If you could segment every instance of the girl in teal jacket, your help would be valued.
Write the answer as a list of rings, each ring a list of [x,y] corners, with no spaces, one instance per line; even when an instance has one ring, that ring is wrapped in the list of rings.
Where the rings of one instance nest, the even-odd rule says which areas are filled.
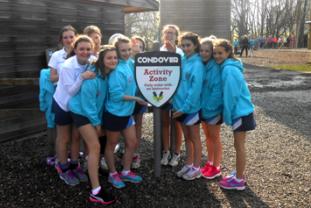
[[[105,204],[110,204],[115,201],[114,197],[103,190],[99,183],[98,168],[100,152],[100,146],[99,139],[102,135],[101,124],[102,115],[104,107],[107,91],[107,76],[116,66],[118,61],[115,47],[111,46],[104,46],[104,48],[100,51],[97,62],[93,66],[94,70],[97,74],[95,78],[84,81],[78,94],[70,99],[68,106],[72,116],[74,124],[78,129],[87,146],[88,152],[88,172],[92,189],[89,198],[90,202]]]
[[[256,125],[253,114],[254,110],[254,106],[251,100],[251,95],[244,77],[243,70],[243,66],[240,60],[235,59],[232,50],[232,46],[228,40],[220,39],[215,42],[214,49],[214,57],[217,63],[221,65],[223,93],[223,117],[226,124],[233,128],[234,144],[236,152],[236,173],[224,178],[220,182],[220,187],[225,189],[244,190],[245,188],[245,180],[244,175],[246,160],[245,142],[246,138],[246,132],[255,129]]]
[[[208,160],[205,165],[201,170],[203,177],[207,179],[213,179],[221,175],[220,166],[221,159],[222,153],[222,145],[220,139],[220,128],[222,121],[222,92],[221,73],[219,65],[217,64],[212,55],[213,53],[213,41],[207,38],[201,39],[201,44],[200,53],[202,60],[205,65],[205,71],[203,79],[203,84],[201,100],[201,113],[202,125],[206,138],[206,143],[208,156]]]
[[[135,104],[137,102],[143,105],[147,105],[147,103],[142,99],[136,96],[136,84],[134,76],[133,62],[130,58],[131,52],[130,40],[126,37],[119,37],[115,44],[118,53],[119,63],[114,71],[109,75],[108,82],[108,93],[106,105],[106,111],[103,116],[103,122],[104,126],[107,131],[107,142],[105,152],[105,156],[109,169],[109,176],[108,180],[114,187],[119,188],[125,187],[124,181],[135,183],[140,183],[143,179],[130,170],[134,152],[137,147],[137,140],[134,120],[132,116]],[[123,156],[123,171],[119,174],[116,170],[114,158],[114,150],[119,141],[119,139],[121,132],[125,138],[125,152]]]
[[[197,34],[191,32],[187,32],[181,35],[181,45],[185,55],[182,60],[182,69],[181,80],[177,90],[173,98],[173,109],[174,111],[173,116],[177,121],[181,123],[186,142],[187,156],[186,163],[181,170],[177,172],[177,176],[187,180],[193,180],[201,176],[200,168],[202,147],[200,138],[199,125],[200,121],[199,117],[199,113],[201,106],[200,99],[203,81],[204,66],[198,53],[200,47],[199,38]]]

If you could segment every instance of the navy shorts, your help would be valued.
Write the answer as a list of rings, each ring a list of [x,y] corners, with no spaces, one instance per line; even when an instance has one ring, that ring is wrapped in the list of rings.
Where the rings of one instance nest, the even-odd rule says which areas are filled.
[[[146,112],[147,110],[147,106],[142,105],[136,102],[135,105],[134,111],[132,115],[142,114]]]
[[[132,116],[117,116],[112,114],[108,112],[104,112],[103,115],[103,126],[106,130],[113,131],[121,131],[125,129],[134,125],[135,125],[135,122]]]
[[[56,125],[69,125],[73,123],[73,120],[70,112],[67,112],[62,109],[53,98],[52,107],[52,111],[55,115],[55,121]]]
[[[78,128],[85,125],[90,124],[90,122],[88,118],[84,116],[70,112],[73,120],[74,125]]]
[[[221,115],[216,116],[211,118],[206,119],[202,117],[201,118],[202,121],[210,125],[221,125],[223,123],[223,119]]]
[[[255,121],[253,113],[250,114],[246,116],[243,116],[237,119],[234,119],[233,123],[232,128],[234,132],[242,132],[254,130],[256,127],[256,121]]]
[[[176,118],[176,120],[183,124],[183,125],[190,126],[196,125],[200,123],[200,117],[198,111],[197,113],[185,114],[182,115]]]

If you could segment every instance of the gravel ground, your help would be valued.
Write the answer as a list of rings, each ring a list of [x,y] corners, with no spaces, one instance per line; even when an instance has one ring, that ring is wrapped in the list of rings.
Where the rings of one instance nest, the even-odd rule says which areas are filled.
[[[202,179],[191,181],[184,181],[175,177],[175,173],[180,167],[175,168],[163,167],[161,179],[153,178],[152,140],[152,115],[146,115],[144,125],[144,139],[140,149],[143,160],[142,166],[137,172],[143,176],[144,180],[142,184],[136,185],[129,184],[124,190],[113,190],[107,182],[107,174],[101,173],[101,179],[104,187],[112,190],[118,196],[119,200],[117,204],[109,207],[223,207],[311,207],[311,132],[310,128],[311,116],[311,76],[293,72],[281,72],[247,65],[246,75],[253,94],[253,98],[256,105],[256,113],[257,129],[249,134],[247,143],[248,155],[247,175],[248,185],[247,189],[241,192],[225,191],[218,187],[217,180],[209,181]],[[23,207],[92,207],[87,201],[89,187],[86,183],[73,187],[67,187],[57,176],[55,170],[45,165],[46,135],[41,135],[25,140],[10,143],[0,144],[0,207],[18,208]],[[222,126],[222,140],[224,145],[222,169],[224,174],[228,173],[234,168],[235,154],[233,144],[232,133],[228,127]],[[206,158],[204,153],[204,162]]]

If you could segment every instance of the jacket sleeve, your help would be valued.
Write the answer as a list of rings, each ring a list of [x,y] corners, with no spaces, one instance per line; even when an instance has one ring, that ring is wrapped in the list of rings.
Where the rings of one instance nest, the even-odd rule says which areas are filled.
[[[101,124],[101,118],[99,118],[99,115],[96,103],[97,89],[96,91],[97,87],[95,85],[95,80],[87,80],[82,84],[80,95],[81,93],[80,99],[82,110],[84,115],[88,115],[87,116],[93,126],[97,126]]]
[[[191,70],[190,80],[190,84],[189,88],[187,92],[187,96],[185,102],[183,106],[179,111],[184,112],[188,112],[193,108],[194,104],[200,102],[200,98],[202,89],[203,81],[203,73],[204,69],[202,64],[197,63],[192,67],[194,67],[192,71]]]
[[[240,79],[240,75],[234,70],[230,70],[230,72],[224,73],[223,80],[223,85],[224,109],[223,114],[224,120],[227,125],[232,125],[232,113],[235,108],[239,98],[242,88],[242,83]]]
[[[73,73],[70,72],[70,69],[64,68],[62,68],[61,71],[61,79],[63,79],[63,82],[65,90],[69,93],[70,96],[72,96],[76,95],[79,91],[83,82],[83,79],[81,73],[76,79],[73,74]]]
[[[45,86],[45,71],[43,70],[42,69],[40,73],[39,84],[39,101],[40,111],[45,112],[47,110],[48,106],[48,105],[45,98],[47,91],[46,93]]]
[[[115,70],[109,76],[108,82],[109,88],[109,97],[112,101],[117,102],[124,101],[124,99],[126,87],[127,78],[122,72]]]
[[[219,108],[222,104],[222,86],[220,72],[220,69],[216,69],[219,70],[219,71],[216,72],[220,74],[215,74],[215,76],[211,78],[213,78],[213,83],[212,90],[211,94],[204,107],[205,108],[209,110],[214,110]]]

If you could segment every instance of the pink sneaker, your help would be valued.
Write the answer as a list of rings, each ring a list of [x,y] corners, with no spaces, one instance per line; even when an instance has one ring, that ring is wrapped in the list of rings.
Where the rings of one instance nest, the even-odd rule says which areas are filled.
[[[203,172],[202,171],[202,176],[207,179],[213,179],[222,175],[221,174],[220,168],[216,168],[215,166],[210,166],[210,167],[207,171]]]
[[[240,179],[239,182],[235,176],[230,178],[225,178],[220,181],[219,184],[220,187],[227,190],[244,190],[246,186],[245,185],[246,183],[244,179]]]
[[[200,169],[202,174],[203,174],[208,171],[211,167],[212,165],[211,166],[209,162],[206,162],[205,166]]]

